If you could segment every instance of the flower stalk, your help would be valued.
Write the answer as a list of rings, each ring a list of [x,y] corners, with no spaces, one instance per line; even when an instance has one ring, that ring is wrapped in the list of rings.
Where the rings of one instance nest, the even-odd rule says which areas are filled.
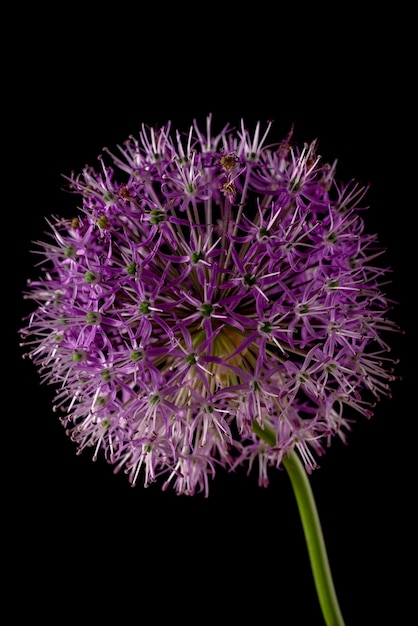
[[[344,620],[340,608],[334,585],[320,520],[311,486],[306,471],[294,449],[283,457],[282,462],[289,476],[297,503],[307,546],[309,557],[318,598],[326,626],[344,626]],[[255,433],[270,445],[274,446],[276,442],[276,436],[270,428],[262,429],[258,423],[254,422],[253,428]]]

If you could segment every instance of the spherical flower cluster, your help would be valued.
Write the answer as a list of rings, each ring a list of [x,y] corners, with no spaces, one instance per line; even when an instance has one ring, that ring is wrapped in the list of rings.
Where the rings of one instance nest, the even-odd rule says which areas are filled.
[[[391,305],[379,286],[387,271],[374,263],[381,253],[375,235],[365,234],[362,203],[367,190],[354,181],[341,185],[335,179],[336,165],[322,162],[315,141],[298,149],[291,135],[274,144],[266,144],[272,123],[249,132],[244,124],[213,134],[210,114],[203,132],[195,121],[187,133],[173,132],[170,123],[160,128],[141,127],[139,134],[118,147],[116,155],[105,148],[97,169],[86,166],[81,174],[67,177],[69,190],[79,195],[82,205],[73,219],[50,218],[48,242],[39,242],[41,278],[29,282],[25,296],[36,304],[21,330],[23,344],[40,373],[41,380],[56,387],[55,407],[80,452],[90,447],[94,458],[103,455],[116,471],[123,468],[132,484],[148,485],[160,478],[164,489],[170,485],[180,494],[209,493],[209,481],[219,467],[232,469],[245,464],[249,470],[258,461],[260,485],[267,486],[270,466],[280,467],[283,455],[296,448],[309,472],[336,434],[344,440],[353,415],[371,416],[376,400],[389,393],[393,363],[383,334],[397,329],[387,316]],[[273,434],[275,445],[267,444],[262,432]]]

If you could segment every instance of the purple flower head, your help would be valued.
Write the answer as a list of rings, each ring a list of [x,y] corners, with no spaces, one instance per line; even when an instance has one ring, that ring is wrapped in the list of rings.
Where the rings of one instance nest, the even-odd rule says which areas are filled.
[[[251,134],[242,123],[237,130],[228,125],[214,136],[209,115],[204,131],[194,122],[187,133],[172,132],[170,123],[161,128],[142,128],[138,138],[131,137],[115,154],[105,149],[97,170],[87,166],[80,175],[68,177],[69,189],[81,198],[82,208],[73,220],[54,218],[48,221],[50,240],[39,244],[41,277],[29,282],[26,295],[35,305],[21,332],[23,344],[40,373],[41,380],[55,386],[55,407],[79,451],[90,448],[95,459],[101,454],[117,470],[124,469],[132,485],[157,481],[181,494],[209,493],[209,482],[219,467],[230,468],[258,463],[260,485],[267,485],[270,466],[280,467],[283,455],[296,447],[309,472],[336,434],[343,439],[355,414],[371,417],[374,405],[384,394],[389,397],[394,365],[384,335],[398,328],[388,317],[391,306],[381,289],[388,271],[375,264],[382,252],[374,236],[366,233],[361,215],[366,189],[353,182],[342,185],[335,180],[336,164],[325,164],[317,153],[316,141],[299,149],[292,141],[292,132],[281,143],[267,144],[271,123]],[[257,435],[262,429],[274,434],[275,446],[268,445]]]

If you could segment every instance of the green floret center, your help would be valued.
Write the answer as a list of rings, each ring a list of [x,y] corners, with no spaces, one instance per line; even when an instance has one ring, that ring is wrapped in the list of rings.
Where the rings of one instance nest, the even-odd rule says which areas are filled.
[[[84,276],[86,282],[89,283],[90,283],[94,282],[97,278],[95,274],[87,270]]]
[[[143,314],[148,314],[150,311],[150,303],[147,301],[143,301],[145,302],[140,303],[139,307],[139,311]]]
[[[108,227],[109,225],[109,219],[106,215],[102,215],[97,221],[97,225],[100,229],[104,229]]]
[[[101,372],[101,375],[104,381],[107,382],[111,380],[111,374],[109,369],[106,369]]]
[[[100,324],[102,318],[101,314],[98,312],[88,312],[86,315],[86,323],[90,325]]]
[[[117,197],[110,191],[108,191],[108,192],[104,194],[103,198],[105,202],[113,202],[115,201]]]
[[[74,362],[78,362],[82,361],[85,357],[85,352],[82,350],[77,350],[72,353],[72,359]]]
[[[64,252],[65,256],[72,257],[74,257],[76,254],[76,248],[72,245],[68,245]]]
[[[199,261],[204,259],[204,255],[202,252],[198,252],[196,251],[192,253],[191,258],[193,264],[197,264]]]
[[[247,273],[244,277],[244,284],[248,286],[252,286],[256,284],[257,280],[255,276],[251,274]]]
[[[164,221],[165,221],[165,214],[162,210],[158,209],[153,209],[150,213],[151,217],[150,218],[150,222],[151,224],[156,225]]]
[[[203,303],[201,307],[201,312],[204,317],[210,317],[214,309],[213,305],[209,303]]]
[[[197,362],[197,360],[195,354],[191,354],[186,357],[186,361],[191,365],[195,365]]]

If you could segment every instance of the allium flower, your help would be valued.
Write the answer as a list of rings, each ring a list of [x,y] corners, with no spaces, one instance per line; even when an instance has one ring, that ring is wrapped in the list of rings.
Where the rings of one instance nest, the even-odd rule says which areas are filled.
[[[326,164],[318,154],[316,141],[299,149],[292,141],[292,132],[280,143],[267,144],[271,123],[263,130],[259,122],[251,135],[242,122],[238,129],[227,126],[214,135],[210,115],[203,131],[194,121],[188,133],[172,132],[170,123],[161,128],[142,127],[138,138],[131,137],[114,152],[104,149],[97,170],[87,166],[80,175],[68,176],[68,189],[78,195],[82,205],[74,219],[49,219],[50,241],[39,243],[41,277],[28,283],[27,295],[36,305],[21,331],[25,347],[44,381],[56,388],[55,407],[80,452],[91,447],[94,458],[103,455],[116,471],[124,469],[132,483],[148,485],[159,479],[164,489],[171,485],[178,494],[209,493],[209,482],[219,467],[258,466],[260,485],[267,486],[269,467],[279,467],[287,453],[295,449],[309,473],[335,435],[343,439],[355,414],[370,417],[377,399],[390,394],[389,384],[393,379],[392,362],[384,335],[397,327],[387,316],[392,306],[382,291],[388,270],[376,264],[382,252],[374,235],[366,234],[361,214],[367,189],[352,181],[343,185],[336,180],[336,163]]]

